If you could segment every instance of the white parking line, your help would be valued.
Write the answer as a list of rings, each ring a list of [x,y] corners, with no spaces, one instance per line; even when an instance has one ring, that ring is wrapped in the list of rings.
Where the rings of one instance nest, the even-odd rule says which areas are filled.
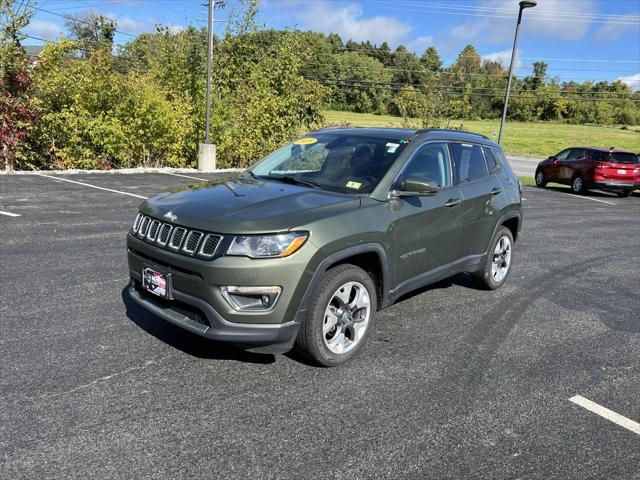
[[[597,404],[579,395],[576,395],[568,400],[614,423],[635,433],[640,435],[640,424],[621,415]]]
[[[102,187],[86,183],[48,175],[38,173],[34,173],[35,175],[56,180],[77,184],[92,188],[119,194],[126,195],[142,199],[146,199],[147,197],[131,193]]]
[[[173,173],[167,172],[160,172],[168,175],[169,175],[187,178],[202,181],[210,181],[210,179],[195,177],[187,175]]]
[[[609,201],[593,198],[592,197],[573,195],[571,195],[567,197],[569,198],[580,199],[590,200],[615,206],[618,204]],[[531,192],[541,192],[545,191],[546,190],[539,189],[528,189],[530,193]]]
[[[22,215],[18,214],[4,211],[0,211],[0,215],[3,215],[13,217],[19,217]]]

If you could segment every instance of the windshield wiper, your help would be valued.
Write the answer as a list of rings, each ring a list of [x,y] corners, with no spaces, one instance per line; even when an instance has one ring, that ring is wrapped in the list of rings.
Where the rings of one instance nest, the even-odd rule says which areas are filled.
[[[284,183],[294,184],[306,186],[312,188],[320,189],[322,188],[319,184],[312,182],[295,178],[291,176],[271,176],[259,176],[259,178],[270,180],[280,181]]]

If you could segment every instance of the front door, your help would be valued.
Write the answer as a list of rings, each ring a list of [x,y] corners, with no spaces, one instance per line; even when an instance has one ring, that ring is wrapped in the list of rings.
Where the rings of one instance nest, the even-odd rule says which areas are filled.
[[[427,180],[438,187],[438,191],[432,195],[394,198],[391,205],[395,217],[394,226],[395,236],[394,260],[396,267],[394,277],[396,285],[452,262],[456,255],[460,239],[459,211],[461,199],[460,190],[452,184],[451,167],[446,142],[429,142],[418,149],[407,163],[395,184],[399,186],[407,177],[416,177]]]

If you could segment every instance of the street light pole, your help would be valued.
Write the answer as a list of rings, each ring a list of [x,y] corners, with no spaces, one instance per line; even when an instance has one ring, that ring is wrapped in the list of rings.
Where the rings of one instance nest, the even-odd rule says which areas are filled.
[[[520,26],[522,18],[523,9],[535,7],[538,3],[536,1],[528,0],[519,1],[519,10],[514,39],[508,75],[508,80],[505,95],[503,110],[499,131],[497,143],[501,143],[504,125],[506,118],[510,91],[512,79],[512,75],[515,59]]]
[[[216,166],[216,145],[211,143],[210,138],[211,97],[211,78],[213,46],[213,40],[214,12],[215,0],[209,0],[208,11],[207,54],[206,101],[205,140],[199,144],[198,157],[198,170],[205,172],[215,171]]]
[[[214,12],[215,0],[209,0],[208,13],[208,18],[207,63],[206,99],[206,115],[205,138],[205,143],[209,145],[210,141],[209,135],[210,127],[211,101],[211,77],[212,63],[213,41]]]

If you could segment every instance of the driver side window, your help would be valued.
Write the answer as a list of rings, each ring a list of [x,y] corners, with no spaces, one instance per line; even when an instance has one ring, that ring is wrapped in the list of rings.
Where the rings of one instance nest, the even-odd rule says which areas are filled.
[[[402,173],[400,181],[402,182],[409,177],[417,177],[424,180],[427,180],[439,188],[450,186],[451,182],[450,164],[449,160],[447,147],[445,143],[428,143],[421,147],[413,156],[409,161]]]
[[[567,149],[563,151],[562,151],[555,156],[555,159],[558,160],[564,160],[568,157],[571,152],[571,149]]]

